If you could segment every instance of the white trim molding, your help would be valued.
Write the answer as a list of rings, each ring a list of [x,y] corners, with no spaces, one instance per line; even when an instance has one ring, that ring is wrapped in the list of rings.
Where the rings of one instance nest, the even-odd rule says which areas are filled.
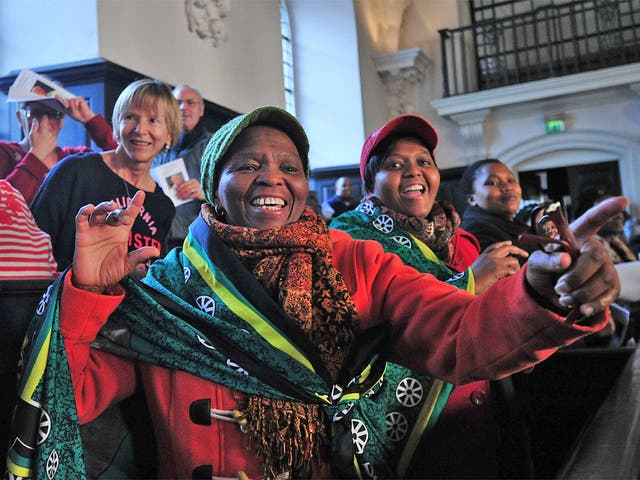
[[[640,191],[637,179],[640,179],[640,140],[607,132],[583,130],[550,135],[544,135],[533,137],[509,148],[497,155],[499,159],[515,172],[522,171],[558,167],[557,163],[551,158],[554,154],[572,152],[571,160],[565,162],[563,166],[581,165],[601,161],[617,160],[619,165],[622,192],[630,201],[630,213],[634,216],[640,216]],[[591,159],[586,161],[585,156]]]
[[[578,92],[583,94],[590,91],[640,83],[640,63],[626,65],[524,83],[445,98],[432,101],[432,106],[437,109],[438,114],[444,117],[480,109],[493,108],[575,94]]]

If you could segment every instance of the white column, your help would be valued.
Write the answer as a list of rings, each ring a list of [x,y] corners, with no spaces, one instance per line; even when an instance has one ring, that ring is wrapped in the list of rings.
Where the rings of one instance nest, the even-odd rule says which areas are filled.
[[[415,113],[421,104],[420,96],[422,83],[425,77],[425,72],[431,63],[427,56],[418,48],[413,48],[377,56],[373,58],[377,71],[385,86],[389,118],[405,113]]]
[[[483,159],[487,157],[487,147],[484,135],[484,123],[491,109],[483,109],[450,115],[450,119],[458,124],[464,141],[465,151],[465,158],[469,164],[477,160]]]

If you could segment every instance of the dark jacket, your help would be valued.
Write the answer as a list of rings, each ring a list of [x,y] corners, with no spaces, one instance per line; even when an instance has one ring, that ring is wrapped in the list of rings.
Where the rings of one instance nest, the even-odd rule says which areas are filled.
[[[475,236],[479,242],[481,251],[483,251],[490,245],[497,242],[510,240],[515,245],[519,246],[518,237],[520,234],[528,231],[528,227],[524,224],[516,220],[511,221],[486,211],[476,206],[470,206],[464,211],[461,227]],[[526,259],[520,258],[522,264]]]

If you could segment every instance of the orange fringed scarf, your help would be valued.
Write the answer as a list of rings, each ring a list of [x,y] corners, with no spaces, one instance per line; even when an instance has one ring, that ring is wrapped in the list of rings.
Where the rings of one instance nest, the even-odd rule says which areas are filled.
[[[320,357],[333,381],[342,367],[346,350],[358,331],[357,312],[341,275],[332,265],[332,244],[325,222],[307,207],[299,221],[281,227],[260,230],[229,225],[219,221],[211,207],[205,204],[203,217],[207,223],[244,265],[261,283],[269,295],[277,301],[288,315],[318,349]],[[245,414],[252,447],[265,466],[265,473],[272,478],[285,471],[309,467],[313,458],[317,458],[322,447],[327,441],[324,414],[319,406],[297,402],[275,401],[250,395],[241,407]]]

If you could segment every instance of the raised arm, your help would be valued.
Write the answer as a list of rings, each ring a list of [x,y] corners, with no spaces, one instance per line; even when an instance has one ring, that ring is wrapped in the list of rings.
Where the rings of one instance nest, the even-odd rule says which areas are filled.
[[[132,252],[128,252],[128,243],[129,235],[135,219],[142,207],[145,195],[144,191],[138,191],[134,196],[129,206],[125,209],[119,209],[114,202],[104,202],[97,205],[90,204],[81,208],[76,217],[76,237],[74,254],[72,283],[77,287],[90,291],[99,293],[116,284],[123,278],[134,271],[138,265],[153,257],[159,256],[160,252],[156,247],[143,247]]]
[[[94,142],[103,150],[111,150],[117,148],[117,144],[113,138],[113,133],[111,128],[102,115],[93,112],[83,97],[77,97],[67,100],[67,113],[70,117],[84,125]]]

